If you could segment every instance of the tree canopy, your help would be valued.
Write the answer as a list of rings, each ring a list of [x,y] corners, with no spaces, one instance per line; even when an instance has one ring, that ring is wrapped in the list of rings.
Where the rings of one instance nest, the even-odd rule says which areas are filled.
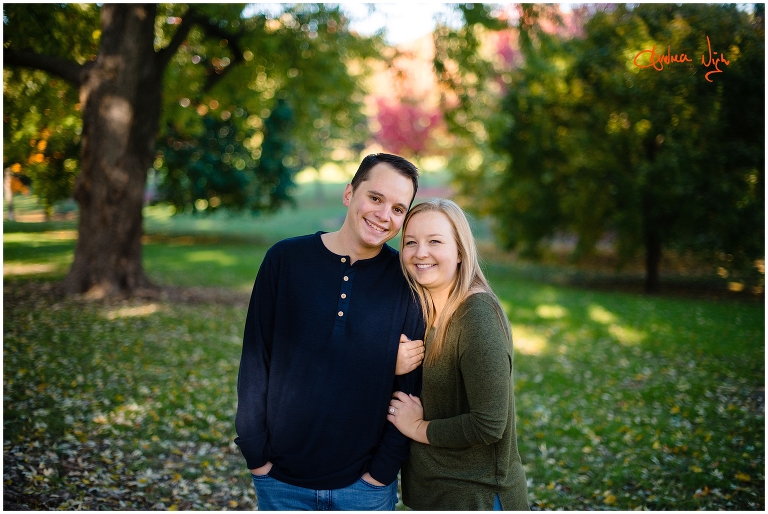
[[[582,34],[565,30],[562,20],[538,7],[521,11],[519,27],[519,58],[508,72],[499,73],[506,90],[499,112],[484,116],[488,142],[478,137],[486,153],[483,166],[465,166],[459,176],[479,179],[466,182],[469,190],[482,198],[481,207],[497,219],[497,235],[506,246],[535,254],[540,244],[561,231],[578,235],[575,257],[588,255],[603,236],[611,236],[623,260],[645,250],[647,291],[658,289],[658,269],[662,248],[695,252],[732,273],[750,273],[764,252],[764,27],[761,7],[753,15],[733,5],[662,5],[606,6],[586,12]],[[650,49],[655,51],[655,69],[650,60]],[[721,58],[718,73],[712,61]],[[545,29],[554,19],[555,29]]]

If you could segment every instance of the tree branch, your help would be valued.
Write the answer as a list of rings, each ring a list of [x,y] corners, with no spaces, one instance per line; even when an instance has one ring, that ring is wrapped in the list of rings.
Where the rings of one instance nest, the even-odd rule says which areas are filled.
[[[227,40],[232,56],[230,63],[226,67],[218,69],[212,66],[208,68],[208,78],[203,88],[203,92],[208,92],[239,62],[243,60],[242,53],[242,49],[239,45],[239,39],[243,32],[243,28],[236,34],[230,33],[216,25],[212,25],[207,18],[190,9],[188,16],[192,15],[200,27],[205,33],[209,37]]]
[[[25,67],[45,71],[58,76],[77,87],[81,86],[83,78],[83,72],[89,67],[88,64],[82,65],[61,58],[48,56],[27,50],[16,51],[7,49],[3,49],[3,66],[12,66]]]
[[[186,39],[192,27],[195,23],[199,23],[199,20],[190,9],[185,16],[182,17],[182,21],[169,44],[164,48],[157,52],[156,61],[157,65],[161,71],[165,68],[172,57],[181,45]]]

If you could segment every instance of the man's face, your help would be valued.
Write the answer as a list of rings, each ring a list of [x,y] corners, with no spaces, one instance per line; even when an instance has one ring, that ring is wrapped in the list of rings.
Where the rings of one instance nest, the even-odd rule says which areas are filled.
[[[397,235],[403,223],[414,192],[413,184],[411,179],[401,174],[386,163],[379,163],[371,169],[367,180],[360,183],[354,192],[351,184],[347,185],[344,195],[344,205],[348,207],[347,220],[359,244],[365,247],[372,248],[380,247],[385,243]]]

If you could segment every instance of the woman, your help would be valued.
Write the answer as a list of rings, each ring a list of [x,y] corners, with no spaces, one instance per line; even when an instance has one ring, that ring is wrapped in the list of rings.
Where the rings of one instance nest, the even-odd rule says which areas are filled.
[[[403,502],[415,510],[528,510],[526,479],[517,448],[515,425],[514,392],[512,374],[513,352],[510,328],[504,312],[479,267],[477,250],[468,222],[462,210],[451,200],[434,199],[415,206],[404,221],[400,257],[404,273],[420,301],[428,329],[425,338],[426,351],[421,399],[401,392],[394,393],[387,419],[412,440],[409,460],[402,471]]]

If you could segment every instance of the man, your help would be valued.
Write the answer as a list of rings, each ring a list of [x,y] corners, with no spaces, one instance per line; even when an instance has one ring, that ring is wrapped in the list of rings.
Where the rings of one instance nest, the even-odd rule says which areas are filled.
[[[408,442],[386,418],[392,391],[401,390],[418,396],[421,385],[421,368],[399,377],[394,374],[399,346],[423,344],[420,340],[400,345],[401,340],[419,339],[424,332],[423,318],[402,274],[397,252],[384,244],[398,234],[418,186],[418,170],[404,158],[387,154],[368,155],[343,193],[343,204],[349,209],[339,231],[291,238],[277,243],[267,253],[257,275],[247,315],[238,383],[237,442],[252,474],[260,510],[393,510],[397,500],[397,473],[408,454]]]

